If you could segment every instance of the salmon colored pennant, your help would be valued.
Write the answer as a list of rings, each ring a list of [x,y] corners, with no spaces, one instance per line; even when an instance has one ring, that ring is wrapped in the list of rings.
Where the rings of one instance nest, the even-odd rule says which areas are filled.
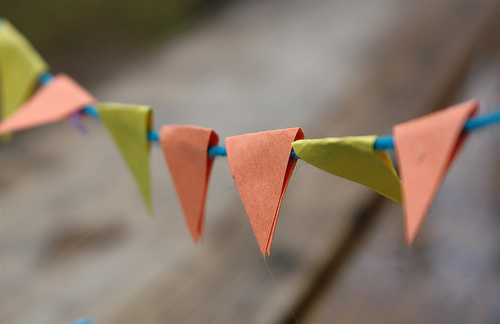
[[[284,193],[286,189],[297,160],[290,158],[292,148],[291,143],[304,137],[302,130],[297,127],[293,128],[248,134],[226,138],[226,145],[228,162],[236,185],[264,258],[270,251],[279,212]]]
[[[291,144],[298,157],[311,164],[325,171],[346,179],[362,184],[395,201],[401,204],[400,180],[386,151],[375,151],[373,146],[378,136],[353,136],[355,137],[331,138],[304,140],[300,140]]]
[[[4,119],[18,109],[33,92],[36,88],[39,78],[41,74],[48,71],[48,66],[41,56],[39,55],[30,43],[8,20],[2,18],[0,26],[0,63],[1,79],[0,83],[2,90],[2,118]]]
[[[152,120],[152,113],[151,108],[147,106],[113,103],[99,103],[97,107],[100,117],[114,139],[130,169],[134,176],[139,187],[146,205],[151,215],[153,211],[151,197],[150,173],[149,160],[149,149],[148,132],[151,128]]]
[[[214,146],[218,144],[219,137],[213,130],[195,126],[165,126],[161,128],[160,137],[160,143],[183,210],[186,221],[192,237],[195,242],[203,238],[203,229],[206,197],[208,188],[209,179],[214,159],[213,157],[209,157],[207,153],[209,146]]]
[[[460,148],[465,138],[463,128],[468,118],[476,113],[479,105],[477,101],[471,100],[425,116],[394,126],[393,131],[396,151],[402,183],[402,189],[405,217],[405,238],[408,245],[412,244],[438,190],[456,154]]]
[[[95,103],[95,98],[71,78],[64,74],[57,74],[50,82],[39,89],[25,104],[12,114],[0,124],[0,134],[22,130],[35,127],[69,118],[73,114],[88,105]]]

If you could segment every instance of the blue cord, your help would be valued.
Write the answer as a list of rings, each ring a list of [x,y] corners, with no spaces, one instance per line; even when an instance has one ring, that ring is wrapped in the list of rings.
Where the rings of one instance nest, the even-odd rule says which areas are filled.
[[[374,143],[374,150],[389,150],[394,149],[394,144],[393,137],[388,136],[386,137],[378,137]]]
[[[148,140],[154,142],[159,142],[159,133],[155,131],[151,130],[149,130],[147,134]]]
[[[466,123],[463,130],[465,132],[469,132],[496,123],[500,123],[500,109],[475,117],[470,118]],[[374,143],[374,150],[391,150],[395,149],[393,136],[385,136],[383,137],[378,137]],[[211,157],[220,156],[227,156],[226,148],[222,146],[209,146],[208,153]],[[96,119],[99,119],[99,114],[97,109],[92,106],[86,106],[82,111]],[[148,140],[154,142],[159,142],[159,133],[153,130],[149,130],[147,134]],[[43,85],[47,84],[54,76],[49,72],[41,74],[40,79],[40,83]],[[292,150],[290,158],[297,159],[299,158],[293,150]]]
[[[100,119],[98,110],[94,107],[92,106],[85,106],[82,111],[95,119]]]
[[[54,75],[48,72],[44,72],[39,78],[39,80],[42,85],[46,85],[47,83],[53,79]]]
[[[477,129],[491,124],[498,123],[500,122],[500,109],[497,110],[493,111],[492,111],[476,117],[470,118],[466,123],[463,130],[466,132],[472,131]]]
[[[212,157],[219,156],[227,156],[227,152],[225,147],[221,146],[209,146],[208,151],[208,155]]]

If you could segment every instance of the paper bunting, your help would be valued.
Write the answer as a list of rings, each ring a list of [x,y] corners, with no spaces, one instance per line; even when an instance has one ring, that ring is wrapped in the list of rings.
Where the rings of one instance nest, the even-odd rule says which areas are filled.
[[[42,87],[22,106],[0,124],[0,134],[22,130],[35,127],[69,118],[73,114],[87,105],[93,104],[96,100],[86,90],[79,85],[71,78],[64,74],[60,74],[55,77],[47,84]]]
[[[4,119],[20,107],[33,92],[36,88],[39,76],[48,70],[48,66],[24,36],[12,26],[8,20],[2,19],[0,25],[0,63],[2,95],[2,119]]]
[[[209,157],[207,153],[208,147],[217,145],[219,139],[217,134],[213,130],[194,126],[163,126],[160,132],[160,143],[173,181],[178,195],[191,236],[195,242],[203,238],[203,228],[204,222],[205,204],[210,174],[214,159]]]
[[[100,116],[102,120],[114,139],[135,178],[149,212],[152,214],[153,208],[152,209],[151,193],[149,159],[149,143],[147,137],[147,132],[151,128],[152,120],[152,112],[150,107],[139,105],[131,105],[115,103],[98,103],[97,108]]]
[[[385,151],[374,151],[374,143],[378,136],[359,136],[355,137],[330,138],[307,140],[300,140],[291,144],[298,157],[320,169],[346,179],[362,184],[395,201],[401,204],[401,186],[399,178],[388,155]]]
[[[248,134],[226,138],[226,145],[228,162],[236,185],[264,258],[270,251],[279,212],[283,196],[296,163],[296,159],[290,159],[291,149],[291,143],[299,139],[303,139],[304,135],[301,129],[297,127],[293,128]]]
[[[149,156],[150,141],[160,142],[192,238],[196,242],[203,238],[204,216],[209,179],[215,156],[227,156],[233,178],[264,258],[270,252],[282,200],[298,157],[327,172],[364,185],[389,198],[404,205],[406,243],[412,244],[452,161],[464,141],[466,132],[500,122],[500,110],[475,118],[470,118],[478,109],[478,101],[469,101],[429,115],[394,126],[394,137],[362,136],[306,140],[300,127],[233,136],[226,139],[226,148],[218,145],[218,136],[213,130],[194,126],[164,126],[159,134],[151,130],[152,122],[152,110],[149,106],[112,103],[97,103],[97,108],[91,107],[96,101],[87,91],[66,75],[60,74],[55,77],[46,72],[48,66],[22,35],[4,18],[0,23],[0,55],[2,115],[7,117],[0,122],[0,135],[63,120],[69,118],[80,131],[86,132],[79,116],[86,114],[102,120],[117,144],[138,185],[148,210],[152,214]],[[385,149],[395,149],[399,164],[400,180]],[[43,85],[32,95],[39,77]]]
[[[439,188],[451,164],[465,137],[462,131],[467,119],[478,110],[478,102],[473,100],[394,126],[393,130],[396,153],[403,185],[402,189],[405,215],[405,237],[408,245],[412,244]]]

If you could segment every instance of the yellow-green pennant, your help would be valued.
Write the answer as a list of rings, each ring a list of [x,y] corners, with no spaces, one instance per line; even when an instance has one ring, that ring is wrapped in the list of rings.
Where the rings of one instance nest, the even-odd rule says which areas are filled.
[[[30,97],[37,85],[38,80],[41,74],[48,71],[48,66],[46,63],[29,42],[10,22],[5,19],[1,19],[0,24],[0,59],[2,110],[2,119],[11,114],[24,103],[25,100]]]
[[[100,116],[103,122],[111,134],[121,151],[137,182],[149,212],[152,214],[151,188],[150,181],[149,154],[150,146],[147,135],[152,123],[152,111],[150,107],[141,105],[136,105],[113,103],[98,103],[97,108]]]
[[[386,151],[375,151],[373,145],[378,136],[358,136],[354,137],[332,138],[293,141],[292,146],[298,157],[311,164],[325,171],[346,179],[362,184],[395,201],[401,204],[401,182]]]

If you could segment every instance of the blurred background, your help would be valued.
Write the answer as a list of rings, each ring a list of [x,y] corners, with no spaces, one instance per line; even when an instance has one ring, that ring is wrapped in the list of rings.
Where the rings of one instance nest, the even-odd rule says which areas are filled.
[[[0,236],[1,286],[0,323],[65,323],[86,316],[98,323],[365,323],[496,323],[500,321],[499,197],[500,189],[499,127],[491,127],[472,134],[448,174],[412,248],[404,245],[402,207],[359,185],[334,177],[299,160],[283,201],[270,255],[264,263],[224,157],[215,161],[208,195],[204,241],[195,245],[191,240],[160,148],[153,146],[150,154],[155,217],[149,217],[129,171],[103,125],[89,118],[84,121],[90,133],[82,136],[68,121],[21,132],[8,144],[0,144]],[[307,138],[337,136],[390,134],[393,125],[471,98],[481,100],[480,114],[500,107],[500,1],[277,1],[62,1],[1,0],[0,16],[11,21],[33,44],[50,65],[53,73],[65,72],[77,80],[99,100],[152,105],[156,130],[166,124],[185,124],[214,128],[222,138],[251,132],[301,126]]]

